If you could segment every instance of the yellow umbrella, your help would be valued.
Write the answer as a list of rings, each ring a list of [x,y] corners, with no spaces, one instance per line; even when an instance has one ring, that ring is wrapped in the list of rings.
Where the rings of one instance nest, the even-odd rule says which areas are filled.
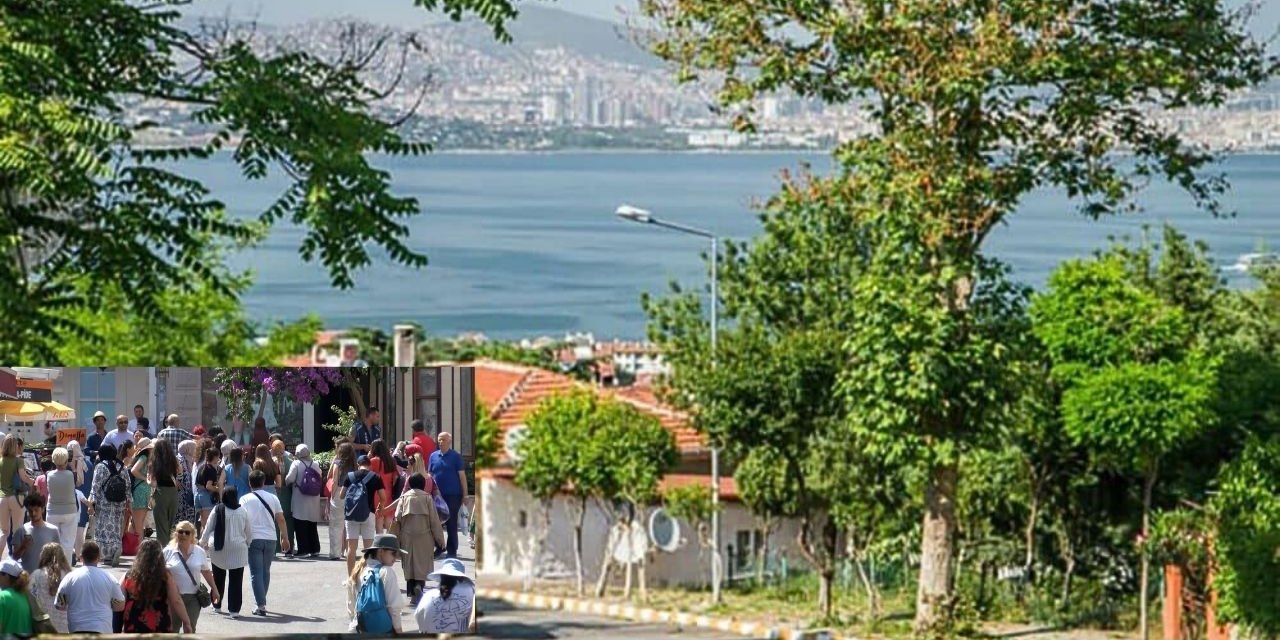
[[[0,401],[0,414],[4,415],[6,420],[17,418],[30,421],[67,421],[74,420],[76,416],[74,409],[56,401],[41,402],[14,400]]]

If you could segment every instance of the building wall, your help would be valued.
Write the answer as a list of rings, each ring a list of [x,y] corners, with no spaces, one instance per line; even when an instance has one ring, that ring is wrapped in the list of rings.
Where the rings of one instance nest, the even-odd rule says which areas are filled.
[[[121,414],[132,416],[132,407],[138,403],[151,408],[154,404],[154,391],[151,385],[149,368],[82,368],[62,367],[52,369],[59,372],[52,385],[52,398],[75,409],[77,416],[73,423],[64,426],[82,427],[91,432],[93,428],[91,419],[94,411],[101,409],[108,414],[110,429],[114,422],[115,416]],[[28,441],[44,440],[43,424],[24,425],[14,421],[6,431],[19,435]],[[83,383],[90,383],[95,389],[85,389]],[[87,375],[81,376],[83,370]]]
[[[538,549],[537,539],[545,526],[543,512],[537,500],[507,479],[489,477],[480,479],[484,555],[479,569],[480,573],[501,574],[522,577],[528,573],[530,561],[537,556],[537,567],[552,574],[538,573],[542,577],[562,577],[570,579],[574,576],[573,531],[569,498],[557,497],[550,511],[550,526],[543,550]],[[710,551],[699,547],[696,534],[686,523],[681,522],[681,535],[685,543],[674,553],[653,552],[647,570],[648,579],[651,585],[697,585],[709,580]],[[583,559],[586,579],[593,582],[598,578],[606,545],[609,525],[603,512],[589,503],[583,529]],[[738,531],[755,529],[757,525],[753,516],[738,502],[724,503],[721,520],[723,550],[736,541]],[[787,521],[777,528],[770,540],[770,546],[793,558],[798,556],[794,547],[797,529],[795,522]]]
[[[157,408],[162,413],[150,418],[152,426],[152,432],[156,433],[163,426],[159,426],[168,414],[177,413],[180,418],[180,426],[189,430],[202,421],[204,398],[202,383],[201,369],[190,367],[172,367],[167,369],[166,396],[166,406]]]

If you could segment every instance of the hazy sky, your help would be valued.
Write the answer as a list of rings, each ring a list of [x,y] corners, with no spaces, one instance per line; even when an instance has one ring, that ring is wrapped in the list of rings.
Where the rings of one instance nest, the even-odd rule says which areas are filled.
[[[233,14],[243,17],[255,16],[267,23],[289,24],[319,18],[354,15],[373,21],[406,26],[431,20],[433,15],[415,6],[411,0],[272,0],[194,0],[196,12],[220,14],[230,8]],[[523,4],[538,4],[604,19],[620,21],[624,11],[635,13],[636,0],[526,0]],[[1261,0],[1260,12],[1255,19],[1252,31],[1260,37],[1268,38],[1280,30],[1280,0]],[[1224,0],[1229,7],[1240,7],[1251,0]]]

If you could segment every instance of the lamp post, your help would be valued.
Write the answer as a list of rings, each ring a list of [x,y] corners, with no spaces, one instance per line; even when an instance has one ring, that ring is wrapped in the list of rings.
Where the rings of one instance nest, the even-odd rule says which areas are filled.
[[[710,320],[710,346],[713,365],[716,358],[718,323],[718,237],[710,231],[664,220],[654,217],[650,211],[629,205],[623,204],[616,209],[616,215],[626,221],[657,226],[710,240],[712,257]],[[711,497],[712,503],[711,526],[711,535],[713,543],[712,566],[712,594],[713,602],[718,604],[721,600],[721,578],[722,566],[720,550],[720,515],[719,511],[720,489],[719,450],[713,441],[710,448],[711,456]]]

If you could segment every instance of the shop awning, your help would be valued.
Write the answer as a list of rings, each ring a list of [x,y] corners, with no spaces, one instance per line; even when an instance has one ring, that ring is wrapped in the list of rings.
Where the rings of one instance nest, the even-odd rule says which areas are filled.
[[[42,401],[38,402],[17,400],[0,400],[0,413],[6,421],[18,420],[35,422],[48,421],[70,421],[76,418],[75,410],[57,401]]]

